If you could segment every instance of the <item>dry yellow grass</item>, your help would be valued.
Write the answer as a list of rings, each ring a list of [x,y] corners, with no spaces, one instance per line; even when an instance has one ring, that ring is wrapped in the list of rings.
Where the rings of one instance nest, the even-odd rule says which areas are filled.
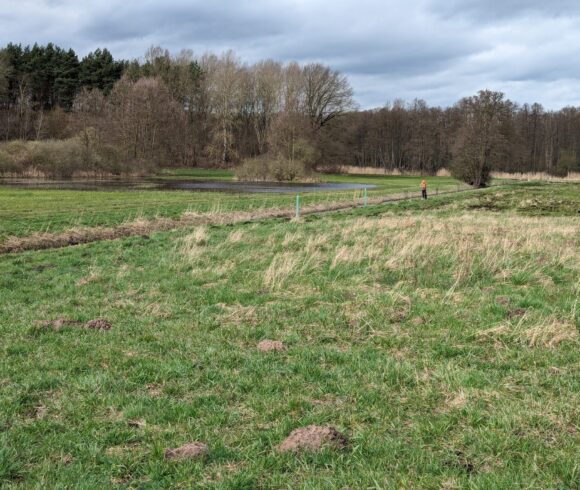
[[[544,172],[509,173],[505,172],[492,172],[491,177],[497,179],[506,179],[530,181],[538,181],[561,182],[575,182],[580,181],[580,172],[570,172],[566,177],[559,177],[548,174]]]
[[[299,269],[302,261],[300,255],[290,252],[286,252],[276,255],[275,255],[269,266],[264,273],[263,278],[264,285],[270,288],[274,289],[282,287],[286,280]]]
[[[242,241],[244,237],[244,232],[241,230],[236,230],[232,232],[231,232],[228,238],[228,240],[232,243],[237,243]]]
[[[197,228],[191,233],[182,238],[179,242],[179,254],[186,260],[192,262],[197,262],[204,249],[204,245],[207,243],[208,237],[208,233],[206,228],[202,226]]]
[[[576,341],[579,336],[576,327],[569,321],[554,319],[547,319],[542,323],[537,325],[523,332],[523,337],[527,340],[529,347],[541,346],[551,348],[557,347],[561,342]]]
[[[492,178],[499,179],[505,179],[531,181],[569,182],[573,182],[580,181],[580,172],[570,172],[566,177],[559,177],[551,175],[545,172],[535,172],[513,173],[495,171],[491,173]],[[373,175],[399,176],[404,175],[420,175],[416,172],[405,173],[397,169],[388,169],[373,167],[340,166],[340,172],[346,174]],[[439,169],[436,174],[437,177],[450,177],[451,173],[446,169]],[[320,170],[324,171],[324,168]]]
[[[531,319],[524,315],[515,325],[508,323],[504,323],[477,333],[477,339],[481,341],[491,341],[497,346],[504,346],[511,342],[519,346],[524,345],[531,348],[555,348],[565,342],[578,342],[579,336],[577,329],[571,320],[552,317],[547,317]]]
[[[349,174],[372,175],[382,175],[395,176],[406,175],[397,169],[389,169],[373,167],[363,167],[343,165],[339,167],[341,173]],[[325,168],[321,168],[320,171],[325,171]],[[334,169],[327,169],[330,170],[336,170]]]

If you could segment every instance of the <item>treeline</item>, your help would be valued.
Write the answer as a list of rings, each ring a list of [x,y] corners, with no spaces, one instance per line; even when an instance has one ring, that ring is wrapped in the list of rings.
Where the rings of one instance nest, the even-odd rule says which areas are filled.
[[[442,168],[450,168],[459,157],[466,143],[466,131],[480,131],[479,138],[474,133],[471,144],[488,153],[489,163],[493,170],[515,173],[532,172],[545,172],[555,175],[563,175],[580,169],[580,108],[568,107],[558,111],[547,111],[539,104],[519,106],[496,92],[483,91],[476,96],[463,99],[450,108],[429,107],[423,100],[416,100],[409,104],[399,101],[388,104],[383,108],[361,112],[352,112],[344,116],[328,137],[326,161],[358,166],[376,167],[407,172],[435,173]]]
[[[80,59],[73,50],[65,50],[53,45],[27,47],[11,44],[0,50],[0,139],[19,142],[0,146],[0,173],[21,173],[34,168],[46,174],[69,175],[76,173],[144,173],[156,166],[238,166],[246,179],[263,168],[279,178],[297,177],[317,165],[331,166],[348,165],[370,166],[409,172],[434,173],[443,168],[454,169],[455,174],[475,185],[484,184],[490,169],[512,172],[545,171],[556,175],[580,168],[580,109],[574,108],[546,112],[539,104],[518,106],[497,92],[483,91],[448,108],[430,107],[420,99],[409,104],[398,101],[372,111],[358,111],[346,76],[321,64],[280,63],[269,59],[251,65],[241,62],[233,52],[196,57],[187,49],[175,56],[160,48],[151,48],[142,60],[115,60],[109,51],[101,48]],[[51,165],[51,151],[61,163]]]

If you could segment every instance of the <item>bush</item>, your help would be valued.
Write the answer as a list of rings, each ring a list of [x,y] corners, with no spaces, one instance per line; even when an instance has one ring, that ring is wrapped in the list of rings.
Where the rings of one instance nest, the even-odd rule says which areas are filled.
[[[281,158],[272,159],[266,156],[256,158],[246,159],[235,170],[235,175],[238,181],[266,181],[289,182],[296,180],[312,180],[313,176],[310,169],[310,165],[300,160],[296,160],[292,161],[287,159]]]
[[[490,179],[491,171],[490,167],[486,165],[479,165],[476,160],[463,159],[460,157],[453,159],[449,167],[451,175],[456,179],[476,187],[485,187]]]
[[[152,170],[155,166],[138,161],[128,162],[123,160],[121,151],[115,146],[100,143],[95,132],[90,130],[83,132],[77,136],[63,140],[21,141],[14,141],[0,145],[0,175],[29,175],[58,178],[70,178],[76,175],[82,176],[117,175],[139,173],[146,173]]]

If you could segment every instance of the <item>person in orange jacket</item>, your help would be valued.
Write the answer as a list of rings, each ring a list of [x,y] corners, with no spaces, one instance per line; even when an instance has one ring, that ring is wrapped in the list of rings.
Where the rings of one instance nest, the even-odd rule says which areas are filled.
[[[424,178],[421,182],[421,186],[422,196],[423,199],[427,199],[427,183],[425,179]]]

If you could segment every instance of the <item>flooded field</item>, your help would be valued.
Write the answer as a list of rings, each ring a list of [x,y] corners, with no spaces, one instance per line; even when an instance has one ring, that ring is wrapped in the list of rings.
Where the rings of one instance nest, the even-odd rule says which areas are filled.
[[[8,178],[0,178],[0,186],[13,188],[38,189],[107,191],[116,190],[171,190],[237,193],[284,193],[359,190],[366,188],[370,189],[377,186],[361,183],[288,183],[266,182],[249,182],[198,180],[174,180],[158,179],[136,180],[123,179],[95,180],[60,180],[38,179]]]

